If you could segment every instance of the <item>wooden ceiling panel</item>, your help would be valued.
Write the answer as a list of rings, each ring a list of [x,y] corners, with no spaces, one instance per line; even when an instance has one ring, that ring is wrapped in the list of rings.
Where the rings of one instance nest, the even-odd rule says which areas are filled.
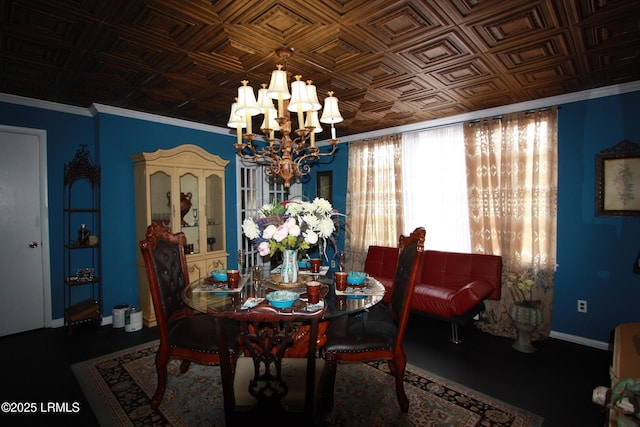
[[[2,0],[0,11],[0,92],[86,107],[94,102],[224,127],[240,81],[247,78],[256,90],[281,60],[275,50],[291,46],[296,52],[287,62],[287,71],[315,81],[321,103],[329,90],[336,91],[344,121],[338,124],[338,134],[353,134],[409,124],[494,107],[640,79],[640,0],[444,0],[430,3],[423,0],[327,0],[310,4],[302,0],[182,0],[98,1]],[[329,138],[327,126],[319,139]]]

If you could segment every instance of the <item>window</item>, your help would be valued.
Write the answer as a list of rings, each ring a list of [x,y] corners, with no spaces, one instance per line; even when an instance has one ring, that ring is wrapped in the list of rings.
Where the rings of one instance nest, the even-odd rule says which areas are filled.
[[[417,132],[404,134],[402,138],[404,225],[403,235],[407,235],[417,227],[425,227],[427,231],[425,242],[425,249],[429,249],[460,252],[470,252],[471,246],[469,235],[469,221],[463,128],[462,124],[454,125]]]

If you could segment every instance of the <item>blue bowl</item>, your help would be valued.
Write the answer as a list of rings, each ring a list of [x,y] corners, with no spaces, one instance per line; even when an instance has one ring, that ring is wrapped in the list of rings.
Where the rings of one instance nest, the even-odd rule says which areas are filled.
[[[348,284],[357,285],[364,283],[364,282],[368,276],[368,274],[364,272],[348,272],[347,278],[347,282]]]
[[[215,270],[211,272],[211,275],[215,280],[220,281],[227,281],[227,275],[226,270]]]
[[[301,268],[305,268],[307,269],[311,267],[311,265],[309,261],[298,261],[298,267]]]
[[[273,307],[280,308],[287,308],[292,307],[295,302],[299,298],[299,294],[295,292],[283,290],[278,291],[274,291],[266,294],[266,298]]]

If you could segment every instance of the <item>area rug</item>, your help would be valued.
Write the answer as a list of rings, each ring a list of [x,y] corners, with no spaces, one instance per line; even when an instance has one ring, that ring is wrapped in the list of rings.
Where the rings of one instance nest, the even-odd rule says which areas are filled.
[[[410,400],[410,408],[407,414],[401,413],[395,395],[394,381],[385,362],[339,365],[335,388],[335,405],[333,413],[327,417],[327,425],[350,427],[368,426],[499,427],[537,427],[543,425],[540,417],[409,365],[405,377],[405,389]],[[179,361],[169,362],[168,386],[158,412],[151,411],[150,400],[156,388],[155,354],[159,343],[156,341],[73,365],[72,368],[100,424],[106,426],[225,426],[219,368],[192,363],[188,373],[179,374]]]

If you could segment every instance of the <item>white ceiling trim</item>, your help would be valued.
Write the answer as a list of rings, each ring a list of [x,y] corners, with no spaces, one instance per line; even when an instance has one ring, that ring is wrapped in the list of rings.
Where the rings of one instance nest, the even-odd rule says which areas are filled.
[[[373,138],[389,134],[410,132],[454,124],[470,120],[475,120],[487,117],[575,102],[632,92],[640,91],[640,81],[633,82],[588,90],[488,109],[463,114],[419,123],[340,137],[340,142],[346,142],[369,138]],[[94,116],[100,113],[108,114],[165,124],[235,137],[230,129],[147,113],[100,104],[92,104],[88,109],[69,105],[8,94],[0,93],[0,101],[13,104],[85,116]],[[317,142],[320,146],[327,145],[327,140]]]

